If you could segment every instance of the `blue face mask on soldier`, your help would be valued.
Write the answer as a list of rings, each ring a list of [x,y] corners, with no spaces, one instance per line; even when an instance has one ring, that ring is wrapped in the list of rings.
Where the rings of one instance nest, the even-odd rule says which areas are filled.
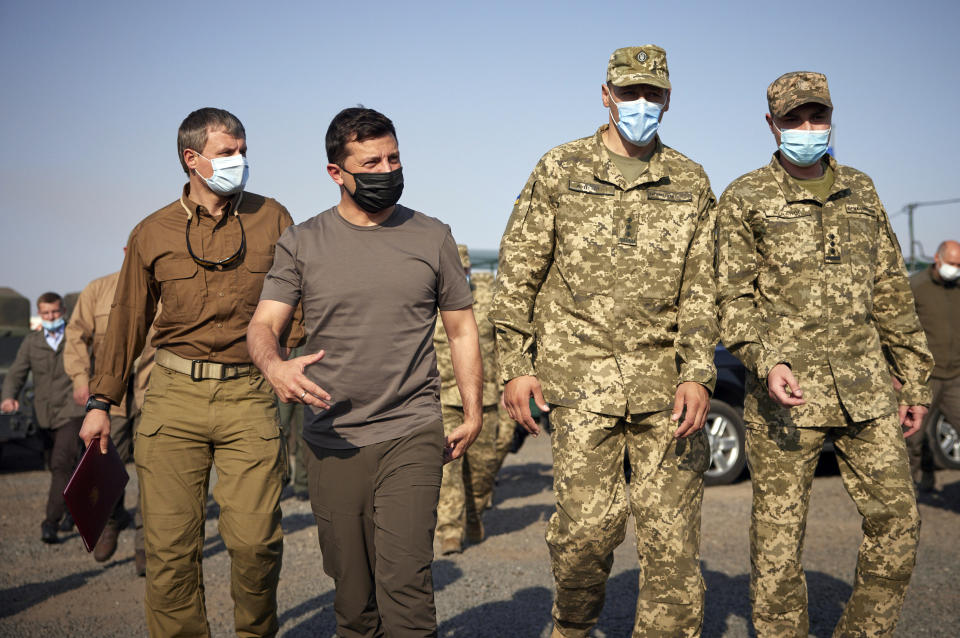
[[[204,178],[197,172],[198,176],[205,180],[210,189],[221,195],[230,195],[242,190],[247,181],[249,174],[249,165],[245,156],[237,154],[227,157],[221,157],[209,159],[214,172],[210,178]],[[201,157],[206,157],[197,153]]]
[[[774,125],[781,134],[781,142],[779,148],[785,157],[793,164],[800,167],[810,166],[817,162],[828,151],[831,129],[819,130],[786,129],[782,131]]]
[[[633,144],[641,146],[651,141],[659,128],[659,119],[663,109],[663,105],[641,99],[632,101],[616,102],[619,118],[616,124],[617,128],[622,135]]]

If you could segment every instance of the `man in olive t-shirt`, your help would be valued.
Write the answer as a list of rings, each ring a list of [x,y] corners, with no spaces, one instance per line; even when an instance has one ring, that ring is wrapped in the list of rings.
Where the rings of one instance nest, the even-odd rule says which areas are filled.
[[[325,572],[336,581],[337,635],[347,638],[385,634],[395,638],[437,635],[431,572],[436,511],[443,461],[460,457],[481,431],[481,362],[472,296],[449,227],[437,220],[397,204],[403,181],[394,126],[384,115],[366,108],[348,108],[335,117],[327,132],[328,173],[341,189],[340,204],[287,231],[277,245],[274,264],[266,279],[259,305],[247,333],[251,355],[283,401],[304,402],[310,498],[317,523]],[[432,339],[437,309],[449,337],[454,370],[463,401],[464,423],[444,438],[439,399],[439,379]],[[284,362],[277,341],[298,303],[302,303],[307,334],[306,355]]]

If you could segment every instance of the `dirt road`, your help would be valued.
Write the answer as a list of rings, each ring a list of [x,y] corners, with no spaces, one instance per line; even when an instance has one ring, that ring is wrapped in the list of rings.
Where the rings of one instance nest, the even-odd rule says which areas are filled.
[[[94,562],[75,533],[65,536],[61,544],[47,547],[38,540],[48,478],[46,472],[7,472],[0,477],[0,636],[145,637],[142,607],[144,581],[134,575],[132,531],[122,532],[116,558],[103,565]],[[434,572],[440,635],[445,638],[533,638],[549,635],[552,582],[543,532],[552,508],[549,440],[544,436],[527,442],[519,454],[510,456],[499,480],[495,509],[487,513],[488,540],[457,555],[436,560]],[[960,472],[939,472],[940,493],[922,499],[923,530],[919,560],[897,635],[905,637],[954,636],[960,624],[960,598],[957,594],[960,565]],[[749,618],[747,529],[749,520],[750,484],[746,481],[732,486],[707,488],[704,502],[702,559],[707,587],[704,637],[748,637]],[[839,476],[829,474],[816,478],[804,557],[810,592],[812,635],[828,638],[850,592],[860,534],[858,514],[843,491]],[[333,636],[332,583],[322,572],[313,518],[307,503],[290,498],[283,502],[285,550],[279,594],[282,637]],[[632,528],[618,551],[596,637],[609,638],[630,636],[637,584],[635,547]],[[210,503],[204,557],[207,607],[213,636],[232,636],[232,607],[228,587],[229,558],[216,529],[216,504]]]

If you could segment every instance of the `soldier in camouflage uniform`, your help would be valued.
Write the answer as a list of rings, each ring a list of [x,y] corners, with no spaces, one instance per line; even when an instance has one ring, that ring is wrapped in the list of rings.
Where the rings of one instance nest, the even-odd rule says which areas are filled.
[[[716,375],[712,359],[717,336],[714,265],[715,200],[703,168],[661,142],[655,131],[669,104],[670,85],[664,49],[648,45],[618,49],[612,54],[601,96],[610,118],[594,135],[555,147],[540,159],[517,201],[501,244],[498,280],[493,312],[505,401],[512,416],[534,434],[539,431],[528,410],[531,395],[542,410],[550,410],[556,506],[546,532],[556,586],[553,637],[587,637],[602,608],[614,550],[624,539],[629,514],[623,455],[628,455],[634,471],[628,501],[636,521],[640,576],[634,636],[699,636],[702,620],[704,588],[699,563],[700,517],[704,473],[709,463],[709,444],[702,429]]]
[[[781,76],[768,87],[768,123],[779,147],[769,164],[734,181],[721,196],[718,215],[718,283],[723,343],[745,363],[748,372],[745,408],[747,457],[753,483],[751,543],[753,622],[759,636],[807,636],[809,621],[801,552],[812,478],[825,439],[834,443],[844,485],[863,517],[864,538],[859,554],[854,589],[834,636],[889,636],[894,630],[915,560],[919,523],[903,437],[919,428],[930,397],[926,384],[933,363],[917,315],[901,255],[886,213],[869,177],[826,156],[832,110],[826,78],[820,73],[796,72]],[[899,403],[890,382],[890,372],[903,384]]]
[[[437,534],[443,555],[461,551],[465,530],[467,540],[474,543],[482,541],[484,537],[482,514],[491,495],[495,476],[497,408],[499,397],[493,328],[488,318],[492,297],[492,282],[482,277],[476,277],[471,281],[474,298],[473,310],[477,321],[483,366],[483,427],[478,437],[463,456],[444,465],[437,514]],[[440,396],[445,434],[449,434],[464,422],[463,405],[454,373],[449,343],[442,322],[438,319],[433,339],[441,382]],[[466,245],[459,244],[458,249],[466,273],[470,274],[470,261]]]

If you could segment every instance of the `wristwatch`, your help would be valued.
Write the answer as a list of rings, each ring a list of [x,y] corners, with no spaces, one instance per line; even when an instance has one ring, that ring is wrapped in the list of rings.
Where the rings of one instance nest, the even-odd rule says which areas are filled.
[[[111,403],[104,401],[99,400],[95,398],[92,394],[88,399],[85,405],[85,411],[88,412],[91,410],[96,409],[102,410],[109,414]]]

